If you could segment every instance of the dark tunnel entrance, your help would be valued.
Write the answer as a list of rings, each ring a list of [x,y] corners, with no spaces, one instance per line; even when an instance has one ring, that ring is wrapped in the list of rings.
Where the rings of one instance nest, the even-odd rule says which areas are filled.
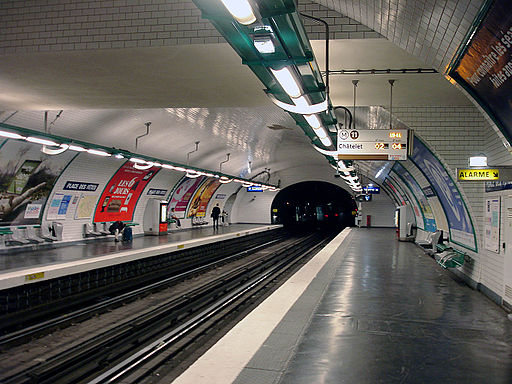
[[[276,224],[282,224],[288,227],[299,227],[315,229],[331,229],[339,231],[348,226],[354,226],[354,212],[357,208],[356,203],[349,192],[340,187],[327,182],[313,181],[308,181],[295,184],[287,187],[280,191],[274,199],[271,208],[272,222]]]

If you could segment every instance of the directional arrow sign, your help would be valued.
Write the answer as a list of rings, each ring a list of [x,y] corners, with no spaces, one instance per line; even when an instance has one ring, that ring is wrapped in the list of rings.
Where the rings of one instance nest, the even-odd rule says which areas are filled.
[[[482,181],[495,180],[499,180],[499,169],[457,169],[458,180],[465,181]]]

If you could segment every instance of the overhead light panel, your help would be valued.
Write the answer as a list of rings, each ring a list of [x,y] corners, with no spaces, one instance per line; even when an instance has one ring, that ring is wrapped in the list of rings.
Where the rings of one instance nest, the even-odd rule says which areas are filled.
[[[314,129],[319,128],[321,127],[321,123],[317,115],[312,114],[314,115],[304,115],[304,117],[310,126]]]
[[[260,53],[265,54],[270,54],[275,53],[275,47],[271,37],[269,36],[255,36],[253,42],[254,40],[254,45],[255,47]]]
[[[43,145],[52,146],[59,146],[59,144],[58,144],[53,141],[36,137],[28,137],[25,139],[29,142]]]
[[[4,131],[0,131],[0,136],[13,139],[25,139],[27,138],[23,136],[16,133]]]
[[[86,149],[80,146],[74,145],[69,145],[69,148],[67,149],[79,152],[83,152],[87,151]]]
[[[234,18],[240,23],[244,25],[249,25],[255,22],[256,18],[253,11],[251,6],[247,0],[221,0],[221,1]]]
[[[107,152],[101,150],[93,149],[87,149],[87,152],[91,154],[100,156],[107,157],[111,156],[111,154]]]
[[[469,166],[472,167],[487,167],[487,157],[483,155],[478,155],[480,156],[474,156],[469,158]]]
[[[290,97],[294,98],[298,98],[301,94],[301,90],[294,75],[293,75],[291,71],[288,67],[284,67],[279,70],[275,70],[271,68],[270,69],[272,73],[283,89]]]

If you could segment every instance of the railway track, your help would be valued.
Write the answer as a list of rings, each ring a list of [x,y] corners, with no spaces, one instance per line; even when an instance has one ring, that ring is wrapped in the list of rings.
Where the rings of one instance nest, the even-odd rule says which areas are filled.
[[[252,250],[259,255],[243,265],[225,272],[186,294],[163,303],[156,308],[112,329],[64,351],[18,374],[3,379],[1,383],[114,383],[122,378],[132,382],[140,382],[156,376],[156,372],[182,351],[190,348],[213,327],[218,327],[231,312],[244,306],[246,302],[269,283],[316,250],[323,244],[318,234],[303,238],[284,241],[284,245],[267,244],[266,250],[259,246]]]

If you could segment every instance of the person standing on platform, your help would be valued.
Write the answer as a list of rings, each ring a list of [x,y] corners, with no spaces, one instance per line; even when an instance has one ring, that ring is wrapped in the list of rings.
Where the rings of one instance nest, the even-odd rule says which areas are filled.
[[[212,210],[211,216],[213,219],[213,228],[218,230],[219,222],[219,217],[221,213],[218,202],[215,207]]]

